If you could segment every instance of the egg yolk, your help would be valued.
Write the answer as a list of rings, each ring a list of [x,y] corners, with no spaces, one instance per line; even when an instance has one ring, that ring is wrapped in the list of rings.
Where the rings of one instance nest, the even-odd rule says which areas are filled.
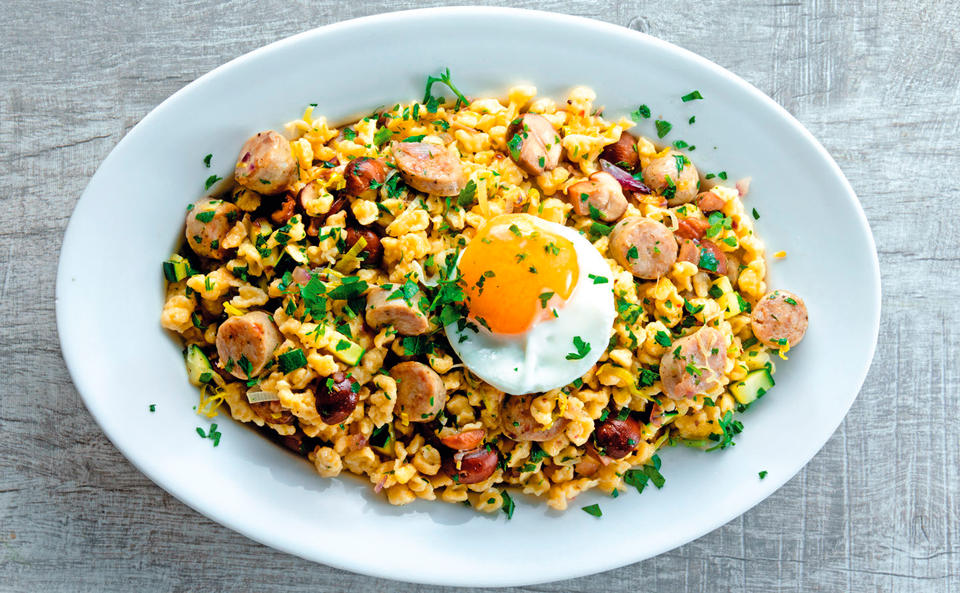
[[[567,239],[539,228],[532,216],[520,214],[505,214],[493,218],[484,225],[465,249],[459,264],[470,316],[493,332],[503,334],[517,334],[527,331],[537,320],[554,316],[556,312],[571,295],[577,283],[579,272],[576,252],[573,243]]]

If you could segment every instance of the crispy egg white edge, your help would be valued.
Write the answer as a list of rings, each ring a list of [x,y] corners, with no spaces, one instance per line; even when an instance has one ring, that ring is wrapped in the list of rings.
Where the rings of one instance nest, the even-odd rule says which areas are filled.
[[[579,272],[576,288],[556,317],[536,323],[527,333],[516,335],[498,335],[478,326],[478,333],[468,329],[458,332],[456,323],[445,326],[445,331],[452,348],[471,372],[498,389],[512,395],[544,392],[567,385],[587,372],[606,350],[616,316],[614,301],[612,271],[600,252],[585,238],[572,228],[530,216],[534,224],[545,231],[560,235],[572,242],[577,253]],[[576,335],[591,345],[591,350],[582,360],[566,360],[567,354],[577,352],[572,340]],[[595,284],[588,274],[608,277],[608,283]]]

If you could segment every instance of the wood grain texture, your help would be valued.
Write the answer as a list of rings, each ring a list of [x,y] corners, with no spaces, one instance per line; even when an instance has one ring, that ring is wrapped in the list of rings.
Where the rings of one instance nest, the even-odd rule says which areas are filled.
[[[876,358],[860,396],[836,434],[804,470],[777,493],[741,517],[694,542],[656,558],[597,576],[517,590],[534,591],[848,591],[947,592],[960,590],[960,419],[955,402],[960,393],[956,304],[960,299],[960,244],[954,207],[960,200],[960,68],[960,14],[953,0],[852,0],[705,2],[698,0],[523,0],[511,4],[607,20],[649,33],[697,52],[736,72],[781,103],[812,131],[834,156],[860,196],[877,241],[883,276],[883,318]],[[181,86],[231,58],[288,35],[341,19],[433,4],[410,1],[358,3],[290,0],[192,0],[179,3],[5,0],[0,21],[0,291],[0,591],[195,591],[266,590],[439,591],[443,589],[370,579],[318,565],[262,547],[186,508],[134,469],[106,439],[80,401],[61,361],[54,318],[54,280],[59,246],[71,210],[96,167],[134,123]]]

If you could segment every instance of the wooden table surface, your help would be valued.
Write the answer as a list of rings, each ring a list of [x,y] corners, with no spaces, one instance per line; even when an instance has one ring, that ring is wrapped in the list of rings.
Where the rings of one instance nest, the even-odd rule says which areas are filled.
[[[529,591],[960,591],[960,441],[957,305],[960,300],[960,264],[956,206],[960,201],[960,183],[954,177],[960,158],[960,13],[954,0],[750,0],[726,2],[695,0],[525,0],[514,5],[593,17],[644,31],[699,53],[742,76],[781,103],[818,137],[838,162],[859,195],[877,240],[883,279],[883,315],[876,357],[863,389],[843,424],[811,463],[778,492],[741,517],[694,542],[653,559],[600,575],[525,589]],[[62,362],[54,316],[54,278],[62,236],[73,207],[99,163],[135,123],[174,91],[225,61],[280,38],[338,20],[431,4],[410,1],[359,3],[302,0],[143,2],[5,0],[0,15],[0,356],[0,591],[438,591],[442,589],[367,578],[318,565],[263,547],[195,513],[145,478],[109,443],[82,404]]]

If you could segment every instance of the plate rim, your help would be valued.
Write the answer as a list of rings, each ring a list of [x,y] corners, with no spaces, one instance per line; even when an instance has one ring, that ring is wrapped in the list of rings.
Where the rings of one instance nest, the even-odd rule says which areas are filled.
[[[201,508],[164,483],[164,476],[145,468],[140,461],[118,445],[112,429],[105,426],[95,410],[99,407],[81,372],[82,359],[75,350],[77,341],[65,322],[61,305],[69,282],[69,270],[62,255],[65,247],[75,241],[76,227],[74,216],[106,162],[181,95],[220,73],[302,40],[344,29],[400,20],[440,16],[460,17],[476,13],[537,20],[540,24],[561,23],[618,35],[637,37],[712,71],[770,107],[813,148],[840,183],[856,215],[854,219],[867,239],[870,248],[873,304],[871,325],[873,332],[867,364],[858,371],[856,392],[836,415],[836,421],[808,458],[792,473],[774,476],[772,488],[762,496],[713,521],[705,521],[689,536],[678,543],[670,542],[624,561],[620,558],[592,564],[589,568],[562,569],[550,575],[532,578],[492,578],[480,585],[507,586],[544,583],[590,575],[639,562],[693,541],[742,515],[770,496],[806,467],[835,433],[860,393],[874,361],[882,312],[882,281],[875,239],[859,198],[838,164],[815,136],[784,107],[740,76],[700,55],[665,40],[615,24],[586,17],[519,8],[472,6],[448,6],[386,12],[337,22],[306,30],[262,46],[236,57],[200,76],[176,91],[152,109],[125,134],[99,165],[72,209],[60,249],[55,284],[56,325],[61,352],[71,380],[85,405],[104,434],[129,462],[159,487],[193,510],[242,535],[269,547],[315,562],[360,574],[395,580],[397,576],[378,569],[374,564],[309,556],[281,538],[271,538],[216,508]],[[464,586],[475,581],[449,579],[439,574],[428,575],[420,573],[411,582],[441,585]]]

